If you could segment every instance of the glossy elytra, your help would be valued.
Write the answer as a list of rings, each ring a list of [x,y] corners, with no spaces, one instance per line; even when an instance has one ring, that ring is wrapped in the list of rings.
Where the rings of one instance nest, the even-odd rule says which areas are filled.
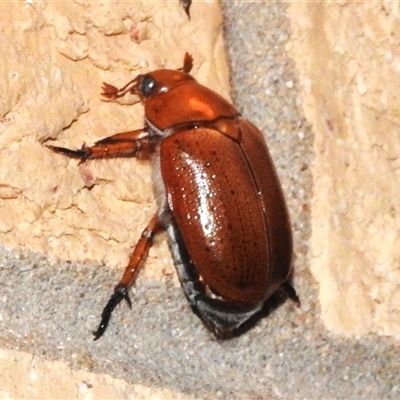
[[[84,161],[99,158],[126,157],[151,158],[154,169],[154,183],[158,205],[158,210],[146,227],[137,243],[124,274],[103,311],[100,325],[94,334],[96,340],[106,331],[113,309],[124,299],[131,305],[128,293],[146,259],[155,234],[166,229],[176,269],[185,295],[192,309],[218,339],[226,339],[241,334],[246,326],[260,315],[267,300],[275,293],[283,290],[293,300],[300,303],[295,291],[289,283],[292,269],[292,237],[289,217],[278,178],[261,132],[249,122],[224,98],[197,82],[189,73],[192,68],[193,58],[186,53],[182,69],[175,70],[161,69],[138,76],[120,89],[105,83],[103,87],[103,96],[113,101],[129,92],[138,96],[145,108],[145,128],[117,134],[98,141],[91,147],[84,146],[79,150],[72,150],[61,147],[48,146],[52,151]]]

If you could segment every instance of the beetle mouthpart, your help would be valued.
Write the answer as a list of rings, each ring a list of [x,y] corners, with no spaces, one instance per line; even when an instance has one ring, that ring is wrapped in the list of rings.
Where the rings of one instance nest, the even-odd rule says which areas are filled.
[[[105,82],[103,82],[103,84],[102,88],[103,92],[100,94],[105,97],[109,100],[114,100],[118,98],[122,97],[127,93],[129,92],[133,94],[138,94],[138,92],[136,88],[140,75],[139,75],[129,82],[123,87],[119,89],[116,87]]]

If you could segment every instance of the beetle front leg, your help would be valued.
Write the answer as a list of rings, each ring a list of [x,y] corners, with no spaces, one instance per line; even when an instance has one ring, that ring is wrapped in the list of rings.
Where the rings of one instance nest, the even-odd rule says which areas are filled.
[[[150,249],[153,243],[154,236],[159,232],[165,228],[160,219],[157,213],[150,221],[142,233],[140,238],[136,245],[134,250],[131,256],[127,267],[121,280],[115,288],[114,293],[109,300],[101,315],[101,321],[97,331],[93,332],[94,336],[94,340],[98,340],[103,335],[109,323],[113,311],[118,304],[123,300],[125,300],[131,308],[131,301],[129,297],[128,291],[136,279],[138,273],[147,258]]]
[[[80,159],[82,163],[87,160],[105,158],[130,157],[145,158],[155,151],[156,141],[150,135],[148,128],[144,128],[126,132],[118,133],[96,142],[91,148],[84,145],[79,150],[75,150],[49,145],[46,147],[57,153],[73,158]]]

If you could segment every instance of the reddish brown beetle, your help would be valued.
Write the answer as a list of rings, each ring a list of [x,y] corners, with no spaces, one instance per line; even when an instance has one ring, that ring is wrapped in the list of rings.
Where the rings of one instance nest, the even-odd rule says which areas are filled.
[[[154,164],[154,184],[157,196],[158,210],[142,233],[123,276],[103,311],[100,326],[94,334],[96,340],[105,332],[114,308],[124,299],[131,305],[128,292],[147,256],[155,234],[162,230],[167,230],[170,247],[183,290],[193,310],[218,339],[224,339],[240,334],[243,326],[260,313],[265,301],[282,287],[292,300],[299,302],[296,292],[288,282],[291,273],[292,241],[290,221],[278,178],[261,132],[247,120],[242,119],[238,111],[227,101],[211,90],[201,85],[190,74],[193,62],[192,57],[186,53],[183,67],[178,70],[162,69],[138,76],[121,89],[105,83],[103,95],[109,99],[115,99],[129,92],[138,96],[144,105],[146,122],[143,129],[120,133],[96,142],[94,146],[73,150],[60,147],[48,146],[55,152],[84,161],[98,158],[151,156]]]

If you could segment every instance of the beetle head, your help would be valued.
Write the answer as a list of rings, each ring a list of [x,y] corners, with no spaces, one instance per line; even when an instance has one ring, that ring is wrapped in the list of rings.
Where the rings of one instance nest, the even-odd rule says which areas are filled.
[[[129,82],[123,87],[119,89],[109,84],[103,82],[103,96],[110,100],[114,100],[125,95],[126,93],[130,92],[131,94],[138,95],[143,102],[148,98],[158,94],[167,92],[171,89],[185,82],[195,80],[189,74],[193,66],[193,58],[189,53],[185,53],[183,63],[183,67],[177,70],[160,69],[146,74],[139,75]]]
[[[103,91],[102,95],[110,100],[114,100],[123,96],[129,92],[134,95],[138,95],[142,101],[145,101],[146,99],[168,91],[186,82],[193,81],[193,77],[187,73],[180,70],[175,70],[161,69],[145,74],[139,75],[123,87],[119,89],[106,83],[103,83]]]
[[[142,100],[149,97],[162,93],[164,93],[177,86],[188,81],[192,81],[195,79],[189,75],[189,74],[193,67],[193,57],[187,51],[184,56],[183,65],[182,67],[176,70],[161,69],[136,77],[137,81],[135,87],[133,87],[131,92],[140,96]]]
[[[177,70],[173,70],[161,69],[146,74],[138,76],[138,81],[137,83],[131,92],[139,95],[142,100],[163,93],[165,93],[175,88],[180,85],[189,81],[193,81],[195,79],[187,73]]]

